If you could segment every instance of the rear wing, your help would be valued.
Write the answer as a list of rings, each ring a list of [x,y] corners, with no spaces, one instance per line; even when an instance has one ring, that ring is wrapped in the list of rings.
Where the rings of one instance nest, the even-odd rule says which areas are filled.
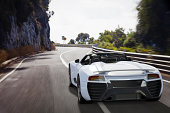
[[[145,71],[143,72],[155,71],[154,69],[123,69],[119,70],[113,70],[99,71],[94,71],[100,73],[102,73],[100,74],[105,73],[117,71]]]

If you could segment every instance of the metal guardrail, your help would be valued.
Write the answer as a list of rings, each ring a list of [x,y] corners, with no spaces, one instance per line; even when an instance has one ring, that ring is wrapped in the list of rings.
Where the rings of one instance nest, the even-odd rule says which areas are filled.
[[[93,53],[100,52],[112,52],[123,53],[127,55],[127,56],[132,58],[133,61],[147,64],[151,65],[158,68],[160,71],[165,73],[170,74],[170,56],[162,55],[146,54],[142,53],[138,53],[128,52],[118,51],[112,50],[101,48],[94,46],[92,46],[93,52]]]
[[[55,44],[55,46],[62,47],[81,47],[92,48],[92,45],[90,44],[85,45],[87,44]]]

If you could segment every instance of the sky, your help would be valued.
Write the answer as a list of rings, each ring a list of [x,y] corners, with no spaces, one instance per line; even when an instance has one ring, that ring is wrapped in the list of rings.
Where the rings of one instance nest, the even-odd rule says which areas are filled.
[[[76,39],[79,33],[87,33],[91,36],[89,37],[94,37],[96,40],[99,36],[99,33],[103,32],[106,30],[114,30],[119,26],[124,28],[126,33],[127,32],[131,29],[135,31],[136,30],[137,20],[137,12],[136,7],[140,1],[141,0],[51,0],[50,4],[49,5],[49,11],[54,11],[54,15],[51,17],[49,22],[50,26],[50,39],[55,42],[58,43],[63,43],[62,38],[64,35],[67,39],[66,43],[70,41],[70,39]]]

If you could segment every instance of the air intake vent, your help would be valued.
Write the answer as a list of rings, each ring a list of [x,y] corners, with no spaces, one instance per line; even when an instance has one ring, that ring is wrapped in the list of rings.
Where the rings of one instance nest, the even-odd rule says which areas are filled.
[[[147,87],[152,97],[158,97],[160,93],[161,87],[161,80],[155,80],[157,81],[153,81],[147,82]]]
[[[108,86],[104,83],[88,83],[88,91],[90,96],[92,100],[99,100],[100,98],[104,93],[107,87]]]

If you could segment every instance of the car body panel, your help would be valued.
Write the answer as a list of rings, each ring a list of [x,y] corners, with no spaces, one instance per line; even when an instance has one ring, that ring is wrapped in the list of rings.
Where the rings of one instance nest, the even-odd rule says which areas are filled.
[[[113,89],[109,89],[108,87],[111,83],[111,81],[120,81],[141,80],[142,83],[146,82],[146,84],[149,82],[153,81],[160,80],[161,86],[159,97],[162,93],[163,88],[163,84],[162,77],[158,69],[152,66],[145,64],[135,62],[131,61],[120,61],[113,63],[96,62],[92,63],[88,65],[82,65],[80,61],[80,63],[75,63],[75,61],[71,61],[69,65],[71,72],[71,81],[73,85],[77,86],[76,80],[77,82],[77,77],[79,74],[80,80],[80,84],[82,97],[87,101],[94,100],[92,99],[91,99],[88,88],[88,84],[92,84],[94,83],[101,84],[105,84],[107,85],[107,89],[105,92],[105,93],[112,92],[111,94],[113,94],[119,91],[115,91],[119,89],[118,88],[114,90],[114,87]],[[103,76],[105,77],[105,81],[90,81],[88,80],[89,76],[94,76],[96,75]],[[147,75],[149,73],[155,73],[159,75],[159,78],[155,79],[152,79],[148,80]],[[140,87],[142,88],[138,88],[135,90],[134,91],[142,91],[148,95],[149,91],[148,92],[147,87]],[[100,98],[99,101],[104,100],[104,96],[103,98]],[[120,91],[124,91],[120,88]],[[143,89],[144,90],[139,90],[139,89]],[[126,88],[124,89],[129,89],[127,88]],[[132,90],[133,92],[133,87]]]

